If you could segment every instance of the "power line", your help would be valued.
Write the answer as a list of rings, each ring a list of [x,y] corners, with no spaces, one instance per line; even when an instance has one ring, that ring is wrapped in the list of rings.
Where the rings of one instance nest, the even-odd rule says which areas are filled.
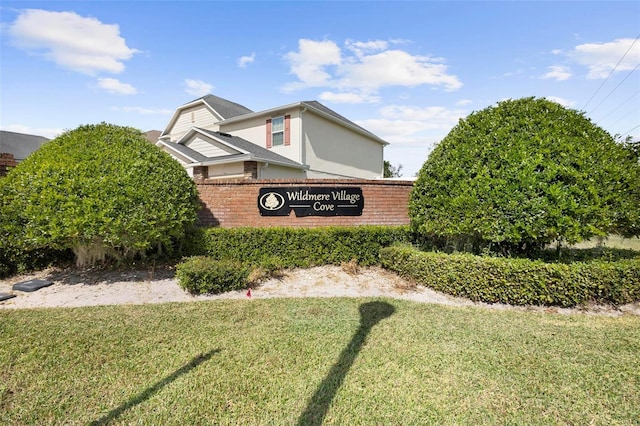
[[[620,81],[616,87],[611,91],[605,97],[594,109],[592,109],[590,113],[593,113],[609,96],[615,92],[620,85],[634,72],[640,67],[640,61],[625,77],[622,81]]]
[[[640,94],[640,90],[636,92],[624,101],[611,111],[607,114],[598,120],[595,124],[598,124],[605,119],[615,112],[637,95]]]
[[[585,110],[587,105],[591,102],[596,95],[601,89],[611,76],[616,70],[622,61],[624,59],[635,44],[640,38],[640,34],[639,34],[618,62],[598,88],[585,104],[582,109]]]
[[[638,125],[637,125],[631,129],[621,134],[621,136],[624,136],[631,133],[634,130],[638,128],[640,128],[640,124]]]

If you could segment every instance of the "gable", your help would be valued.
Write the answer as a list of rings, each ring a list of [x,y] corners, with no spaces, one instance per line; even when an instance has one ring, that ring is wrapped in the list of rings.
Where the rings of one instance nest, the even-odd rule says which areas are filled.
[[[209,138],[204,137],[199,133],[195,133],[183,141],[180,142],[180,143],[208,158],[239,154],[241,154],[240,150],[235,150],[228,146]]]

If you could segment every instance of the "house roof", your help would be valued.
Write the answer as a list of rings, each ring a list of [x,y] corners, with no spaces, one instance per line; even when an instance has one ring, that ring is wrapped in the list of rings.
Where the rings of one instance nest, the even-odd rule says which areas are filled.
[[[210,94],[198,99],[200,99],[204,102],[220,116],[224,119],[232,118],[238,116],[246,114],[252,113],[253,111],[240,104],[230,101]]]
[[[333,122],[351,129],[386,146],[388,143],[374,134],[341,115],[317,101],[300,101],[295,103],[273,108],[267,110],[245,114],[223,120],[220,124],[226,124],[236,122],[263,115],[267,116],[279,112],[296,108],[302,109],[305,108],[314,112]]]
[[[226,162],[232,159],[257,161],[297,168],[302,169],[307,167],[302,164],[252,143],[242,138],[225,133],[198,128],[193,128],[182,137],[180,141],[174,142],[159,141],[162,145],[174,150],[192,160],[199,165],[209,164],[217,162]],[[225,156],[215,157],[207,157],[192,149],[185,145],[185,142],[191,138],[194,133],[199,133],[209,137],[239,152],[239,154],[233,154]]]
[[[144,132],[146,138],[149,142],[154,143],[157,141],[162,132],[158,130],[151,130]]]
[[[43,144],[50,139],[41,136],[5,131],[0,131],[0,153],[6,153],[13,154],[15,161],[22,161],[33,152],[37,150]]]
[[[170,129],[178,118],[182,110],[188,108],[201,104],[206,105],[208,109],[222,120],[252,113],[253,111],[243,105],[209,94],[189,102],[178,107],[172,116],[168,124],[165,128],[161,135],[162,136],[166,135],[168,130]]]

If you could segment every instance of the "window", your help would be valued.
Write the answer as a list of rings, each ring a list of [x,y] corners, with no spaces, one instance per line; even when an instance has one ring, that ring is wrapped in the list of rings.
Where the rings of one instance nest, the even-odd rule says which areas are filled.
[[[291,115],[285,115],[266,120],[266,147],[270,148],[273,146],[289,146],[291,143],[291,136],[290,127]]]
[[[280,116],[282,117],[277,117],[272,119],[272,127],[271,131],[272,137],[272,146],[279,146],[284,145],[284,117]]]

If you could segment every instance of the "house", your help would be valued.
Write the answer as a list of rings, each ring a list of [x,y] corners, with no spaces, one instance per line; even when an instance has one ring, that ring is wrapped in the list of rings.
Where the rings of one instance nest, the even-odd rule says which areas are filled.
[[[40,146],[49,140],[45,137],[8,131],[0,131],[0,176],[5,176],[10,168],[15,166],[26,158],[33,152],[37,150]]]
[[[206,95],[177,108],[156,144],[179,161],[194,178],[285,179],[325,178],[334,179],[353,178],[370,179],[381,178],[383,174],[383,148],[389,143],[316,101],[303,101],[258,112],[254,112],[244,106],[213,95]]]

